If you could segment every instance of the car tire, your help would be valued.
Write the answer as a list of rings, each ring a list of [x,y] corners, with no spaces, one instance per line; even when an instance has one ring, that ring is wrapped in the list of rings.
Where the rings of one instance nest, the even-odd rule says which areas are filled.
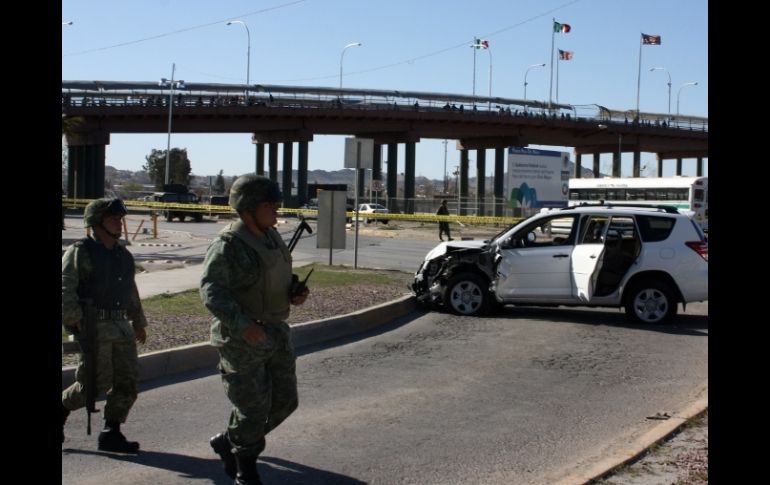
[[[386,225],[388,224],[388,220],[382,220],[381,222]]]
[[[476,274],[468,272],[455,275],[450,278],[445,288],[443,299],[444,305],[453,313],[466,316],[479,316],[484,315],[488,312],[491,295],[490,296],[488,289],[489,284],[485,284],[485,279]]]
[[[170,213],[166,213],[166,215],[165,217],[167,222],[172,222],[173,217],[172,216]]]
[[[678,306],[674,291],[666,283],[647,279],[636,283],[626,291],[625,306],[626,315],[632,322],[643,324],[660,324],[669,322],[676,315]]]

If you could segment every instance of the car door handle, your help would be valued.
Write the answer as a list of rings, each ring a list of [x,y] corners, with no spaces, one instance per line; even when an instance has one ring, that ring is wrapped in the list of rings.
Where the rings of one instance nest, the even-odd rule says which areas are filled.
[[[588,256],[592,259],[596,259],[597,257],[597,255],[593,254],[595,255],[592,255]]]
[[[552,258],[565,258],[570,256],[566,254],[556,254],[552,256],[554,257]]]

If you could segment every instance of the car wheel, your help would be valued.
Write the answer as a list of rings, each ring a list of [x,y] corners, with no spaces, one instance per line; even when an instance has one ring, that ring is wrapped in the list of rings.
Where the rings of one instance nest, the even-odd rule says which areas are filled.
[[[388,220],[382,220],[381,222],[386,225],[388,224]]]
[[[166,216],[166,221],[168,222],[172,222],[173,217],[172,216],[170,213],[167,213]]]
[[[186,218],[187,217],[183,214],[182,214],[178,216],[178,218],[180,222],[184,222]]]
[[[626,298],[625,307],[626,314],[629,319],[637,323],[646,324],[656,324],[665,323],[671,320],[676,314],[678,305],[674,293],[668,285],[662,282],[651,280],[644,280],[632,285]]]
[[[195,214],[194,216],[194,220],[197,222],[202,222],[203,218],[203,215],[201,214]]]
[[[444,297],[444,303],[451,312],[461,315],[475,316],[487,314],[490,296],[488,290],[488,286],[480,276],[472,273],[461,273],[450,278],[446,287]]]

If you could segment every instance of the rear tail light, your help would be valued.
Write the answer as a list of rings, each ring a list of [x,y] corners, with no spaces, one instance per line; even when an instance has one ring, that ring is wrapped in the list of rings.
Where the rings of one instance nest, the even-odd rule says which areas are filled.
[[[707,242],[699,241],[692,241],[684,243],[689,247],[701,256],[704,260],[708,262],[708,246]]]

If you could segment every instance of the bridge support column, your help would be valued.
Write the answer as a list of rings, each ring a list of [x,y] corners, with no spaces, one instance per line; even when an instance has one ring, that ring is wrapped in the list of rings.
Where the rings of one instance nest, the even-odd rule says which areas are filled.
[[[105,145],[82,145],[80,146],[70,146],[67,150],[69,162],[67,169],[68,176],[67,193],[71,197],[83,199],[97,199],[104,196],[104,181]]]
[[[256,151],[255,170],[255,174],[264,176],[265,172],[264,168],[265,156],[265,147],[264,143],[256,143]]]
[[[504,184],[505,155],[506,149],[504,148],[495,148],[495,165],[494,188],[494,195],[495,199],[494,208],[494,217],[502,217],[503,213],[503,206],[504,194],[503,196]]]
[[[467,201],[468,195],[468,172],[469,158],[467,149],[463,149],[459,152],[461,156],[460,161],[459,188],[458,209],[458,215],[465,215],[466,211],[463,207],[463,200]]]
[[[268,148],[268,156],[269,172],[269,176],[270,180],[277,183],[278,153],[278,143],[269,143]]]
[[[658,155],[657,153],[657,175],[659,178],[663,176],[663,164],[664,160],[659,153]]]
[[[677,158],[676,161],[676,174],[677,176],[681,176],[682,174],[682,158]]]
[[[297,203],[299,208],[307,202],[307,183],[308,161],[308,141],[298,141],[298,166],[297,189]]]
[[[703,176],[703,160],[702,156],[697,158],[696,167],[696,176],[700,177]]]
[[[68,193],[70,197],[92,199],[104,197],[105,169],[105,151],[106,145],[96,144],[90,145],[68,146]]]
[[[381,180],[382,176],[382,144],[375,144],[374,143],[372,176],[372,180]]]
[[[612,173],[612,177],[621,177],[621,152],[620,151],[616,152],[613,152]]]
[[[105,171],[105,158],[106,146],[109,142],[110,133],[104,131],[93,131],[67,136],[66,142],[68,147],[68,187],[67,192],[70,197],[92,199],[104,197]]]
[[[477,209],[477,216],[484,216],[485,214],[484,198],[485,194],[485,181],[486,149],[476,149],[477,158],[476,163],[477,189],[476,199]]]
[[[297,207],[293,204],[292,189],[293,161],[293,142],[285,142],[283,145],[283,166],[282,177],[283,207],[290,208]]]
[[[404,192],[405,204],[404,213],[409,214],[414,214],[415,185],[416,143],[414,142],[405,142],[405,169]]]
[[[637,149],[633,153],[633,177],[640,177],[640,153]]]
[[[581,178],[582,174],[582,154],[580,153],[576,153],[575,158],[575,170],[574,177],[577,178]]]
[[[387,147],[388,154],[387,165],[387,186],[388,208],[390,212],[398,213],[399,212],[397,201],[398,194],[397,187],[398,163],[398,143],[390,143]]]
[[[594,179],[595,178],[599,178],[601,176],[600,167],[600,153],[593,153],[593,169],[592,167]]]

